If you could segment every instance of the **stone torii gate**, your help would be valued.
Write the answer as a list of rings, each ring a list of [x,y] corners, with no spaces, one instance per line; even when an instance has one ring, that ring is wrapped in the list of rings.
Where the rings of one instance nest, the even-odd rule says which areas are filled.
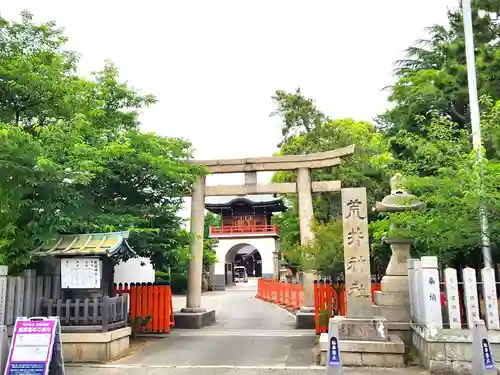
[[[205,182],[206,176],[197,176],[192,190],[191,211],[191,229],[192,239],[190,245],[190,251],[192,258],[189,263],[188,276],[188,289],[186,303],[186,307],[176,312],[176,327],[183,328],[199,328],[211,324],[215,321],[215,310],[208,311],[201,306],[201,296],[203,257],[204,206],[205,196],[221,196],[263,194],[287,194],[298,193],[301,246],[311,244],[313,237],[311,226],[313,218],[313,209],[312,192],[332,192],[341,190],[341,181],[311,181],[311,169],[327,168],[339,165],[342,157],[354,154],[355,145],[351,145],[347,147],[330,151],[310,154],[249,158],[245,159],[209,160],[193,160],[192,163],[204,166],[212,173],[216,174],[231,173],[245,173],[245,185],[206,186]],[[257,179],[257,172],[265,171],[296,171],[297,183],[274,183],[258,184]],[[313,275],[308,273],[304,279],[304,306],[301,311],[306,314],[313,314],[314,301],[313,296]]]

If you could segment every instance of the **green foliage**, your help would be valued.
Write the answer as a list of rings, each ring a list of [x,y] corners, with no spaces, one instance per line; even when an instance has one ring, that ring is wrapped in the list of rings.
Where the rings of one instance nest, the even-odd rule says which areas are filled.
[[[481,97],[482,127],[486,160],[481,168],[476,164],[472,149],[469,118],[467,77],[461,9],[451,9],[448,13],[448,24],[429,27],[429,39],[418,42],[407,49],[407,58],[396,63],[396,81],[390,88],[390,109],[378,117],[379,126],[347,119],[330,121],[316,108],[312,100],[307,101],[301,93],[282,93],[274,98],[283,122],[283,133],[288,135],[280,150],[280,154],[302,154],[329,150],[356,143],[356,154],[332,170],[321,170],[312,174],[315,180],[341,180],[344,187],[367,186],[371,247],[374,266],[383,270],[389,258],[390,250],[382,240],[387,237],[410,237],[414,239],[413,252],[417,255],[431,254],[438,255],[441,262],[455,267],[467,264],[478,265],[481,243],[478,209],[481,203],[485,206],[490,224],[490,236],[494,258],[498,258],[500,196],[498,186],[500,166],[500,82],[497,74],[500,64],[500,26],[498,22],[499,0],[479,0],[473,2],[473,22],[475,35],[478,87]],[[287,197],[292,209],[276,219],[281,231],[283,248],[287,257],[300,264],[299,268],[315,268],[326,274],[331,274],[342,260],[342,253],[339,196],[334,194],[317,194],[314,199],[316,239],[309,248],[301,248],[298,229],[297,202],[293,197]],[[388,180],[396,172],[402,172],[407,178],[410,191],[428,205],[425,211],[392,214],[377,214],[369,209],[389,192]],[[274,181],[294,181],[294,174],[276,173]],[[316,121],[306,121],[307,127],[296,120],[304,117]],[[295,120],[300,131],[290,134]],[[389,223],[396,224],[390,230]],[[294,106],[289,103],[301,103]]]
[[[395,73],[397,80],[390,89],[391,108],[378,119],[391,133],[400,129],[418,133],[422,125],[432,123],[434,113],[439,117],[449,119],[460,129],[469,128],[468,89],[462,14],[459,8],[448,10],[448,25],[434,25],[428,29],[429,39],[420,40],[406,50],[407,58],[397,62]],[[499,45],[500,28],[497,22],[497,15],[483,11],[498,8],[500,2],[496,0],[473,1],[473,26],[474,32],[478,89],[480,95],[488,95],[496,99],[500,98],[500,82],[497,72],[500,65]]]
[[[170,282],[170,273],[162,271],[155,271],[155,282]]]
[[[314,122],[310,122],[310,127],[299,135],[290,135],[280,148],[280,155],[300,154],[327,151],[355,144],[356,148],[353,156],[345,158],[340,166],[328,169],[313,170],[311,174],[312,179],[316,181],[341,180],[343,186],[357,187],[362,186],[367,188],[370,207],[374,205],[376,200],[380,199],[389,192],[388,182],[391,175],[394,161],[390,152],[388,139],[369,122],[350,119],[329,120],[323,115]],[[281,244],[280,248],[288,262],[299,269],[317,269],[326,274],[332,274],[341,270],[343,260],[342,229],[340,205],[340,195],[336,193],[322,193],[313,195],[315,222],[314,229],[315,239],[313,246],[305,248],[300,245],[300,238],[297,199],[293,196],[286,197],[290,207],[288,211],[276,217],[275,221],[280,228]],[[279,172],[273,176],[273,182],[295,182],[295,174]],[[292,93],[280,96],[288,102],[303,101],[303,97],[291,99],[299,94]],[[308,113],[322,113],[315,108],[313,101],[300,108],[307,108]],[[283,128],[288,126],[285,118]],[[286,104],[278,104],[279,107],[286,107]],[[288,113],[289,118],[295,118],[292,114]]]
[[[277,108],[271,115],[280,117],[283,121],[282,132],[283,139],[278,146],[282,146],[290,137],[304,134],[309,132],[317,126],[327,121],[325,115],[317,109],[312,99],[304,97],[300,88],[297,88],[294,93],[288,93],[278,89],[272,99]]]
[[[89,80],[76,75],[77,54],[64,49],[67,39],[54,23],[35,24],[29,12],[23,12],[21,22],[10,22],[0,18],[0,176],[0,261],[13,267],[21,268],[33,261],[30,250],[35,249],[44,239],[57,233],[84,233],[132,230],[131,243],[140,256],[149,257],[156,269],[185,264],[189,256],[186,247],[189,239],[182,227],[182,220],[177,216],[182,204],[182,197],[188,195],[195,175],[206,171],[188,162],[192,155],[191,144],[185,140],[140,132],[139,114],[141,109],[155,102],[154,96],[141,94],[127,84],[119,81],[119,71],[109,62]]]
[[[171,287],[172,293],[177,294],[183,294],[187,292],[187,283],[188,279],[187,274],[186,272],[178,273],[177,272],[171,274]]]
[[[148,324],[152,318],[151,314],[145,317],[139,316],[134,317],[136,318],[131,318],[130,314],[129,312],[128,319],[128,324],[131,328],[131,337],[132,339],[136,339],[137,335],[137,333],[143,332],[145,328]]]
[[[204,244],[203,263],[205,268],[212,264],[215,264],[217,261],[216,253],[213,249],[216,244],[216,240],[209,238],[210,230],[210,226],[220,226],[221,222],[221,217],[210,212],[205,213],[204,228]]]

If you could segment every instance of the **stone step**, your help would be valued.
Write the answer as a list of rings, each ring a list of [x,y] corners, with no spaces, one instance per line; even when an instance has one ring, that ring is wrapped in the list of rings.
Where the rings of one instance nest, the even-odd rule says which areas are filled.
[[[400,367],[405,366],[404,358],[405,354],[405,349],[403,341],[397,335],[389,335],[389,341],[385,342],[365,341],[340,340],[340,355],[342,366],[362,366],[385,367]],[[328,334],[322,334],[320,338],[319,348],[315,352],[315,363],[326,367],[328,342]]]

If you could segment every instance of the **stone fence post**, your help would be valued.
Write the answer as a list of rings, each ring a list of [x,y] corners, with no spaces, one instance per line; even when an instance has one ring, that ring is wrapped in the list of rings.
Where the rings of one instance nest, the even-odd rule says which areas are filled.
[[[459,305],[459,295],[458,290],[457,271],[452,268],[445,268],[445,286],[447,302],[447,306],[448,316],[450,328],[461,329],[461,319]]]
[[[5,325],[6,323],[6,310],[7,288],[7,284],[8,266],[3,265],[1,266],[0,267],[0,325]]]
[[[475,269],[469,267],[462,269],[462,277],[464,285],[465,308],[467,315],[467,321],[469,329],[473,329],[476,320],[479,319],[479,308],[477,288],[476,273]]]
[[[443,329],[440,292],[440,285],[438,265],[437,257],[433,256],[425,256],[421,258],[422,285],[423,293],[424,326],[431,337],[437,334],[437,333]]]

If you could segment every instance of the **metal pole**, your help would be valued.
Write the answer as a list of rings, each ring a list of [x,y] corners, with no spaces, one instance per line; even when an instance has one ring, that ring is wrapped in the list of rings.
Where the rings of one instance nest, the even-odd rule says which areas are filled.
[[[482,189],[482,145],[480,123],[480,117],[477,88],[475,62],[474,43],[472,23],[472,19],[471,0],[462,0],[463,16],[466,56],[469,97],[469,106],[471,121],[473,143],[473,147],[476,153],[476,161],[480,169],[480,189]],[[486,208],[480,203],[479,213],[481,232],[482,248],[484,267],[492,267],[492,261],[489,232],[489,226]]]

